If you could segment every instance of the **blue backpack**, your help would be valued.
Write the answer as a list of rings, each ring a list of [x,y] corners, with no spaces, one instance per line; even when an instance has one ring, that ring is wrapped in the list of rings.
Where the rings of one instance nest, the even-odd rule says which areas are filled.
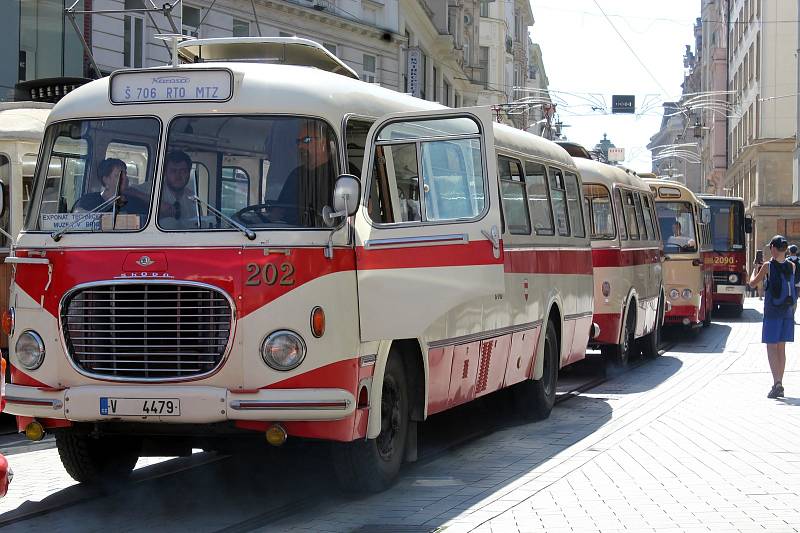
[[[796,294],[794,277],[792,271],[792,265],[787,261],[780,263],[774,260],[769,260],[769,275],[766,285],[766,293],[770,304],[777,309],[785,310],[793,306],[796,299]]]

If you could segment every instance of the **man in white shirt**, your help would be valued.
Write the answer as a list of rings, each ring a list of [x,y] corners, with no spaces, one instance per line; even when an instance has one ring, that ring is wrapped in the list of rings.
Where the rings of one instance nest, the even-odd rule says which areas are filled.
[[[197,203],[189,197],[194,196],[194,191],[188,186],[192,164],[191,158],[183,151],[172,151],[167,154],[165,160],[165,166],[159,214],[159,225],[166,229],[199,229],[199,223]]]

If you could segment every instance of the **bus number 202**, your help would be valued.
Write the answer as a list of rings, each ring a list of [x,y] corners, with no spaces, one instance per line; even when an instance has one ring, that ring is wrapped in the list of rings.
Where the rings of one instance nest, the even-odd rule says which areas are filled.
[[[247,263],[246,268],[249,275],[246,282],[246,286],[260,286],[262,283],[271,286],[277,284],[283,286],[290,286],[295,284],[294,275],[295,269],[291,263],[283,263],[278,266],[272,263],[268,263],[262,266],[256,263]]]

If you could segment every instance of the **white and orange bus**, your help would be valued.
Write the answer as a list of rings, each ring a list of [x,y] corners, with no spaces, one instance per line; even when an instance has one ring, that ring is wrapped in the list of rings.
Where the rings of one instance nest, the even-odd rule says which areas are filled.
[[[591,236],[594,277],[594,321],[600,326],[600,335],[592,341],[592,346],[600,348],[605,357],[619,365],[625,365],[633,355],[641,353],[647,357],[657,356],[665,305],[665,296],[662,285],[662,245],[652,192],[646,183],[633,172],[595,161],[575,158],[576,163],[583,179],[583,192]]]
[[[568,153],[549,141],[492,122],[488,109],[450,109],[359,81],[352,71],[318,44],[300,39],[191,40],[181,45],[193,64],[118,72],[74,91],[53,107],[39,159],[34,196],[13,258],[11,365],[6,408],[32,438],[53,431],[65,469],[79,482],[128,474],[141,454],[190,453],[191,447],[227,448],[230,442],[264,434],[276,446],[292,436],[334,441],[334,466],[345,486],[367,492],[386,487],[416,451],[416,424],[428,416],[512,385],[519,404],[533,418],[547,417],[554,402],[558,368],[583,357],[593,323],[591,252],[583,215],[580,177]],[[53,177],[47,172],[55,160],[69,172]]]
[[[708,205],[711,211],[711,219],[710,228],[713,253],[708,257],[714,278],[713,300],[716,308],[724,306],[731,309],[736,315],[742,314],[748,277],[746,255],[745,235],[752,232],[752,219],[745,215],[744,201],[742,198],[707,195],[699,195],[700,199]]]
[[[710,263],[712,252],[710,233],[710,211],[706,204],[683,185],[672,181],[646,179],[655,196],[656,208],[664,247],[665,261],[663,268],[664,290],[672,306],[665,316],[665,323],[692,327],[710,324],[713,305],[713,273]]]

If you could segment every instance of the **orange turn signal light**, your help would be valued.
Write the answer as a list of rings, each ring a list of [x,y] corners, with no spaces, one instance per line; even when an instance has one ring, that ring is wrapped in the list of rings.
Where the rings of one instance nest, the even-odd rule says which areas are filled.
[[[326,323],[324,310],[319,306],[317,306],[312,309],[311,316],[311,330],[314,337],[317,338],[321,337],[324,334],[325,330]]]
[[[1,322],[2,330],[6,335],[11,336],[14,328],[14,308],[10,308],[2,312],[2,317]]]

